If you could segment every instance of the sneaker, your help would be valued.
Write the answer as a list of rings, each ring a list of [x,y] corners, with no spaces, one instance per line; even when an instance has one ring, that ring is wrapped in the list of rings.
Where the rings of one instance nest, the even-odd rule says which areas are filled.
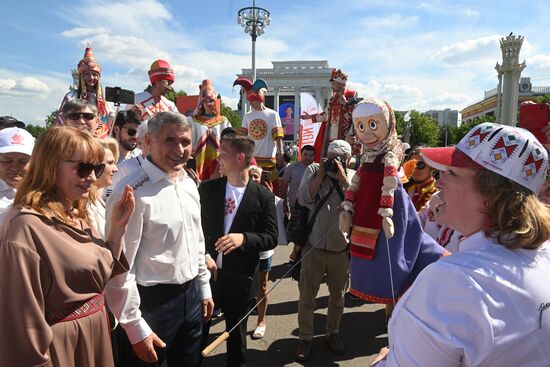
[[[342,342],[338,334],[333,334],[335,335],[331,335],[327,336],[327,342],[331,351],[338,355],[346,353]]]
[[[299,340],[299,345],[296,351],[295,356],[296,360],[302,362],[306,362],[309,358],[311,346],[311,340]]]

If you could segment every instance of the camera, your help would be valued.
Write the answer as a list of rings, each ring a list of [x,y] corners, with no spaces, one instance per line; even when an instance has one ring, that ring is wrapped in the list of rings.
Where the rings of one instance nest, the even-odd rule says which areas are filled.
[[[123,89],[119,87],[105,87],[105,100],[111,102],[112,102],[116,105],[124,104],[128,104],[133,105],[135,102],[135,95],[134,91],[130,90]]]
[[[338,172],[338,168],[336,162],[337,161],[338,161],[342,164],[344,163],[340,157],[335,157],[333,158],[328,158],[324,163],[324,168],[326,172]]]

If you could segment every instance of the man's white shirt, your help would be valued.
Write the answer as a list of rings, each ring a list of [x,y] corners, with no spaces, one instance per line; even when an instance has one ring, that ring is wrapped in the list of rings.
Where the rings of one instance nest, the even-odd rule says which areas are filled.
[[[126,332],[132,345],[144,339],[153,331],[142,317],[139,309],[140,301],[137,285],[148,286],[159,284],[182,284],[197,277],[202,294],[202,300],[212,297],[209,281],[210,274],[205,265],[205,246],[201,223],[200,200],[195,182],[182,170],[177,178],[170,177],[148,160],[143,160],[141,165],[117,184],[107,203],[107,223],[105,233],[109,233],[109,224],[113,208],[120,198],[126,185],[133,187],[136,205],[129,222],[123,242],[123,249],[131,270],[111,279],[106,289],[107,300],[113,313],[119,320]]]

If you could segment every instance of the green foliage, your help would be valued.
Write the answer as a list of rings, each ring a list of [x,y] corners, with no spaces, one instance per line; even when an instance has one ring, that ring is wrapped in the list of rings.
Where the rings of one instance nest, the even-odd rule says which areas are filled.
[[[435,119],[413,110],[411,113],[411,118],[408,123],[410,127],[410,136],[409,143],[412,147],[420,145],[429,146],[434,146],[438,145],[440,138],[440,127]],[[402,116],[398,114],[396,117],[396,128],[399,135],[405,135],[405,123]]]
[[[497,118],[493,115],[487,115],[485,116],[481,116],[477,117],[466,123],[464,123],[459,127],[449,127],[450,131],[450,135],[451,137],[448,141],[448,145],[453,145],[458,143],[467,133],[470,129],[479,124],[486,122],[495,122]]]
[[[236,113],[228,106],[222,101],[220,99],[220,105],[221,109],[220,114],[226,117],[230,122],[233,128],[237,128],[241,126],[242,121],[240,115]]]
[[[45,119],[45,126],[35,125],[31,125],[33,124],[26,125],[25,129],[34,137],[36,138],[40,135],[48,128],[54,124],[57,113],[57,110],[53,110]]]
[[[25,129],[35,138],[38,138],[47,128],[42,126],[34,125],[30,124],[32,125],[26,125]]]
[[[538,103],[545,103],[550,104],[550,95],[543,95],[545,96],[541,96],[537,97],[535,101]]]
[[[166,98],[174,103],[176,103],[176,98],[180,96],[187,96],[187,94],[185,91],[181,90],[177,91],[171,90],[165,96]]]

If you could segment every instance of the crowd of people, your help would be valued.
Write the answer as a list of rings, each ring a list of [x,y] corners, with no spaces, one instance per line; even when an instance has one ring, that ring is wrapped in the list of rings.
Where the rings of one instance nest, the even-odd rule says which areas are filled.
[[[549,366],[550,309],[550,232],[548,152],[528,131],[492,123],[477,125],[455,147],[406,149],[397,136],[394,112],[389,103],[369,98],[359,101],[345,88],[348,76],[339,69],[332,72],[333,95],[323,113],[302,116],[322,123],[316,144],[300,147],[295,163],[288,163],[293,147],[283,144],[284,131],[278,113],[264,106],[267,84],[262,80],[236,79],[252,108],[235,129],[216,107],[217,94],[210,79],[201,83],[197,108],[191,117],[183,116],[165,96],[174,81],[174,71],[166,60],[154,60],[149,71],[151,86],[118,114],[104,101],[100,67],[89,45],[78,65],[78,86],[64,96],[55,124],[35,140],[13,117],[0,120],[0,323],[6,332],[0,339],[0,366],[201,366],[203,350],[211,340],[209,331],[213,315],[224,316],[227,332],[227,366],[246,366],[247,316],[257,306],[258,319],[252,338],[261,339],[268,330],[268,279],[276,246],[294,243],[290,261],[299,270],[298,341],[294,358],[303,363],[310,358],[317,293],[324,280],[329,290],[326,336],[327,347],[335,354],[346,353],[339,331],[346,292],[361,300],[385,304],[390,345],[380,351],[372,366]],[[299,240],[298,231],[304,231],[305,241]]]

